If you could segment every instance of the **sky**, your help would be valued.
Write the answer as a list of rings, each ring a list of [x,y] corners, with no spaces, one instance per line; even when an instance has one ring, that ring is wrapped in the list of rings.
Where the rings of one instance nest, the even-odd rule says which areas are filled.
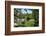
[[[26,8],[15,8],[19,10],[17,11],[20,11],[20,9],[23,14],[28,14],[26,13],[31,14],[32,13],[32,9]],[[26,11],[25,12],[25,10],[26,10]]]
[[[23,14],[27,14],[25,13],[31,14],[32,12],[31,8],[29,11],[27,8],[27,13],[24,9],[23,7],[22,10],[21,10]]]

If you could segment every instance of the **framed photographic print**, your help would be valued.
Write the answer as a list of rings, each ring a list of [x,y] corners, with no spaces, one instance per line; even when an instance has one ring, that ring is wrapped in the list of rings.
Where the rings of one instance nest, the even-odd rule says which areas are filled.
[[[23,34],[27,34],[40,33],[44,33],[45,31],[45,26],[44,28],[45,24],[45,11],[44,7],[45,9],[44,3],[40,3],[30,2],[24,2],[12,1],[5,1],[5,34],[8,35],[12,35]]]

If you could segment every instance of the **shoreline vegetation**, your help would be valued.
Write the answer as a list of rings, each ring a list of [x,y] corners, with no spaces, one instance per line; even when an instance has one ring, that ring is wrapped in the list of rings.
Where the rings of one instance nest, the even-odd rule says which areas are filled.
[[[21,8],[14,8],[14,27],[34,27],[39,26],[39,10],[37,9],[33,9]]]

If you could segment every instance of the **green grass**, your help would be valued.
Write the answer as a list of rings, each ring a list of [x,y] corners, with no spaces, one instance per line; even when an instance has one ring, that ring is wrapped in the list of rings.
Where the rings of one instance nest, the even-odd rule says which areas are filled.
[[[35,22],[32,18],[32,21],[29,21],[25,22],[25,26],[31,27],[29,26],[34,26],[34,22]]]

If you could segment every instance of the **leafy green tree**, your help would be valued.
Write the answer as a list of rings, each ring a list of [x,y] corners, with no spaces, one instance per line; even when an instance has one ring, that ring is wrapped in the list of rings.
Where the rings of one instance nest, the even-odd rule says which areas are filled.
[[[14,16],[19,17],[17,18],[22,18],[22,16],[21,9],[15,8],[14,11]],[[18,16],[18,14],[19,14],[19,15]]]
[[[37,9],[33,9],[32,11],[32,15],[35,21],[35,22],[34,26],[38,26],[39,22],[39,10]]]

